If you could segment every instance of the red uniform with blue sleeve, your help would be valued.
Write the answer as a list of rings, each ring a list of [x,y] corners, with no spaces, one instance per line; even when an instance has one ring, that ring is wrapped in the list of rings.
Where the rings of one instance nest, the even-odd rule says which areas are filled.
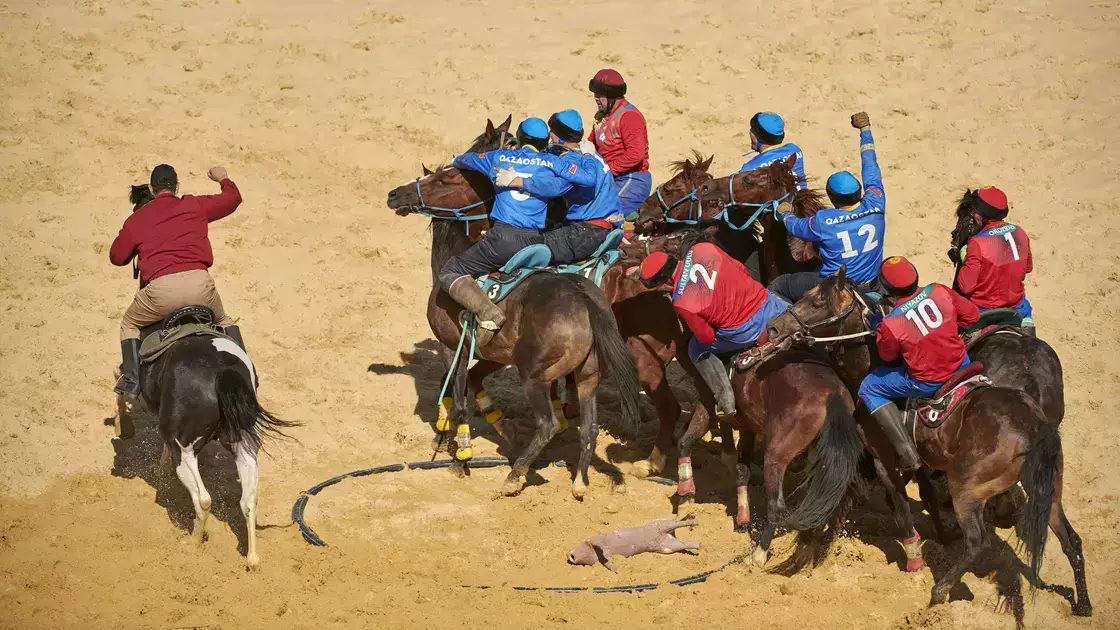
[[[1027,274],[1031,272],[1033,267],[1029,237],[1021,227],[1001,221],[990,222],[980,233],[968,240],[964,263],[957,276],[957,289],[976,306],[985,309],[1013,307],[1022,302],[1025,296],[1024,281]]]
[[[741,263],[729,256],[713,243],[701,242],[692,247],[682,262],[678,266],[673,276],[674,288],[672,299],[674,307],[681,318],[692,331],[698,341],[703,344],[710,344],[715,341],[718,330],[739,327],[752,317],[765,303],[769,295],[765,287],[755,280]]]
[[[878,353],[883,360],[889,362],[902,358],[914,378],[928,382],[945,382],[967,359],[966,347],[958,334],[958,328],[975,323],[979,318],[977,307],[944,285],[933,283],[900,302],[882,322],[877,333]]]
[[[822,276],[834,275],[842,265],[847,265],[847,276],[858,283],[865,283],[877,278],[883,259],[883,247],[885,231],[885,192],[871,132],[868,128],[860,133],[861,164],[864,193],[858,206],[850,210],[839,208],[821,210],[814,217],[800,218],[789,212],[782,215],[782,221],[788,232],[797,238],[819,244],[818,250],[823,262],[820,272]]]
[[[633,172],[647,172],[649,167],[648,137],[645,118],[636,107],[623,98],[618,98],[613,110],[598,124],[590,132],[588,138],[596,148],[615,176]]]

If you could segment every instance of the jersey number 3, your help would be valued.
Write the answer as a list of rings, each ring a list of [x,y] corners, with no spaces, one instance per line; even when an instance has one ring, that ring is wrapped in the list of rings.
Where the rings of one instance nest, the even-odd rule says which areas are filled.
[[[842,240],[844,247],[842,258],[845,259],[856,257],[859,253],[865,253],[873,251],[879,244],[875,237],[876,235],[876,229],[874,225],[868,224],[859,228],[857,235],[866,237],[861,252],[858,252],[852,247],[850,236],[848,231],[837,232],[837,236]]]
[[[923,336],[927,336],[931,329],[935,329],[941,326],[944,321],[942,314],[933,300],[928,298],[921,301],[916,308],[905,313],[905,317],[916,325]]]

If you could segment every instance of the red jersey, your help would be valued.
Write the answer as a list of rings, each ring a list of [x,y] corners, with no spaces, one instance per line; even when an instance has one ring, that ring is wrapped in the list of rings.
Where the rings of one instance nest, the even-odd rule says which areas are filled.
[[[195,196],[187,195],[180,198],[166,190],[128,217],[110,249],[110,261],[117,266],[126,265],[138,254],[142,284],[159,277],[183,271],[209,268],[213,263],[213,253],[208,237],[208,223],[222,218],[234,212],[243,199],[233,182],[227,178],[220,183],[222,192],[216,195]]]
[[[968,241],[964,264],[958,273],[957,286],[960,292],[971,300],[976,306],[987,309],[1016,306],[1025,297],[1024,279],[1032,270],[1033,265],[1028,235],[1021,227],[1001,221],[993,221],[986,228]]]
[[[958,328],[975,323],[979,318],[978,307],[943,285],[934,282],[900,302],[882,322],[877,333],[878,353],[883,360],[890,362],[901,357],[915,379],[930,382],[944,382],[962,365],[967,349],[958,334]]]
[[[649,165],[648,136],[644,116],[631,104],[620,97],[611,113],[592,129],[589,138],[599,154],[609,166],[613,175],[617,176],[633,172],[647,172]]]
[[[673,277],[674,285],[672,300],[676,311],[701,343],[709,344],[714,341],[717,329],[738,327],[753,316],[769,297],[766,288],[754,279],[740,262],[732,258],[713,243],[703,242],[691,247],[683,262],[679,263]]]

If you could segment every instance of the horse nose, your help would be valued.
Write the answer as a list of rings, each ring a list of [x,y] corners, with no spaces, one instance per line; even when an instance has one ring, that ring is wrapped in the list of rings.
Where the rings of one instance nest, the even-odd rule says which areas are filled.
[[[777,326],[771,325],[767,329],[768,340],[772,341],[776,339],[780,336],[780,332]]]

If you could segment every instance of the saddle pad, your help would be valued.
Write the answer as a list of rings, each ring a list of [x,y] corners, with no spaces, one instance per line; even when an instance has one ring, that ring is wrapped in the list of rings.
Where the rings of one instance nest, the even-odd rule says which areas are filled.
[[[478,278],[477,282],[484,292],[493,303],[497,304],[506,298],[510,292],[530,276],[539,272],[552,272],[550,268],[534,268],[517,269],[511,273],[499,272]]]
[[[140,351],[141,361],[145,363],[149,363],[157,359],[177,341],[190,336],[199,335],[227,338],[229,337],[214,327],[192,322],[187,322],[172,328],[165,337],[161,337],[161,331],[156,331],[146,336],[142,342]]]
[[[916,428],[916,420],[920,420],[925,427],[931,429],[937,429],[963,400],[972,392],[978,389],[991,386],[993,381],[982,375],[977,375],[962,381],[946,394],[936,399],[910,399],[907,404],[906,423],[912,434]]]
[[[578,274],[593,281],[596,286],[601,286],[603,278],[607,270],[615,264],[621,257],[621,253],[617,248],[605,252],[598,257],[567,265],[559,265],[555,267],[556,271],[563,274]]]
[[[963,333],[962,337],[965,342],[966,350],[970,350],[981,341],[995,334],[1010,334],[1018,336],[1024,336],[1021,328],[1016,326],[1001,324],[993,324],[976,331]]]

